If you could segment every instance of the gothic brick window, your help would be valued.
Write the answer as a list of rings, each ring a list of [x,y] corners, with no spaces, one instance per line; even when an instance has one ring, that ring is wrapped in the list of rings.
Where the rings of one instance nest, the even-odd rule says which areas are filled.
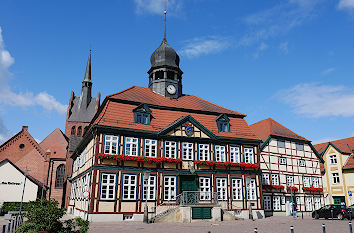
[[[72,126],[71,131],[71,135],[76,135],[76,130],[75,126]]]
[[[82,136],[82,128],[83,127],[79,126],[77,132],[77,136]]]
[[[62,164],[58,166],[56,172],[55,188],[63,188],[64,180],[65,169],[65,165],[63,164]]]

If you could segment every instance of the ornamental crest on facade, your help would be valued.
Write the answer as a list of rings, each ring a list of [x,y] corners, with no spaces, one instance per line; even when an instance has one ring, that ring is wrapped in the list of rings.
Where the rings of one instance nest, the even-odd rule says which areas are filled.
[[[185,123],[185,130],[184,128],[185,133],[187,136],[191,136],[194,132],[194,126],[190,123]]]

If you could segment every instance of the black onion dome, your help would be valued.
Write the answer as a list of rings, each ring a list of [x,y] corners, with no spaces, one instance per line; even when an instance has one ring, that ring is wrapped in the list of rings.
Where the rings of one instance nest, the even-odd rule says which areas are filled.
[[[168,44],[166,38],[164,38],[159,48],[157,48],[151,56],[150,62],[152,67],[166,66],[170,66],[179,68],[179,62],[180,60],[178,55],[174,49]]]

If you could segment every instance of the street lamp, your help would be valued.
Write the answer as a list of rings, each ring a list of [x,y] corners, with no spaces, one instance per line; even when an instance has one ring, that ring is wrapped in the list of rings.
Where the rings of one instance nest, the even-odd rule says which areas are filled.
[[[22,211],[23,201],[25,189],[26,182],[27,178],[27,174],[30,170],[26,168],[24,171],[24,176],[25,176],[23,189],[22,191],[22,195],[20,205],[19,214],[19,218],[22,218]]]
[[[148,208],[147,204],[148,194],[146,191],[145,199],[144,214],[144,222],[147,223],[148,223]],[[143,174],[143,180],[145,185],[147,185],[150,175],[150,172],[146,171]],[[144,198],[144,195],[143,196]]]

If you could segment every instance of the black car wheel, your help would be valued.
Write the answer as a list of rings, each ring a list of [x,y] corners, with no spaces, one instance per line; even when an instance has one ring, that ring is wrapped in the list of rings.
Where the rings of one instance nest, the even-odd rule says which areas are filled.
[[[344,218],[343,214],[339,213],[337,216],[338,221],[339,220],[343,220]]]
[[[317,212],[313,212],[315,213],[312,213],[312,217],[316,219],[319,219],[319,214]]]

